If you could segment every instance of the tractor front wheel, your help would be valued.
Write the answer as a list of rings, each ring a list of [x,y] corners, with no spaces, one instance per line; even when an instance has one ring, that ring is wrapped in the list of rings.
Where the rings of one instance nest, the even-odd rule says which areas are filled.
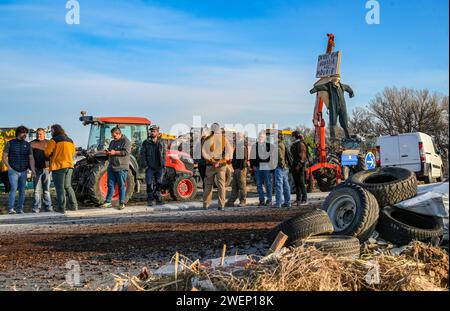
[[[197,188],[197,184],[194,178],[190,177],[178,176],[172,186],[171,191],[172,196],[178,201],[188,201],[194,199],[196,196],[198,191]]]

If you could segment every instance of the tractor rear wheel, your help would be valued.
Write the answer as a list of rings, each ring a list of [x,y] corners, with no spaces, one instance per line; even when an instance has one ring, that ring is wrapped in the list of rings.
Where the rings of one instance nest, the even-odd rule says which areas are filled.
[[[87,194],[88,198],[92,203],[101,205],[105,202],[108,190],[107,181],[107,173],[108,163],[107,161],[94,166],[90,173],[90,175],[87,179]],[[125,203],[127,203],[132,196],[134,192],[135,184],[134,177],[131,171],[129,171],[127,177],[126,184],[126,188]],[[112,199],[112,202],[119,201],[119,196],[118,187],[116,186],[115,192]]]
[[[72,187],[76,195],[77,201],[82,202],[86,200],[86,196],[84,191],[84,181],[85,179],[83,177],[87,163],[86,160],[81,160],[75,164],[72,177]]]
[[[327,168],[322,168],[321,170],[317,172],[316,180],[319,188],[321,192],[328,192],[332,190],[333,190],[337,183],[335,171],[333,169]]]

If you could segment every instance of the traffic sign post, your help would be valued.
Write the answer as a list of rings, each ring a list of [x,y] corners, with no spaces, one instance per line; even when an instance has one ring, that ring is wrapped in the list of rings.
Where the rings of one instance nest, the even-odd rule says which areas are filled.
[[[376,163],[374,154],[372,152],[368,152],[365,157],[365,162],[368,170],[371,170],[376,168]]]

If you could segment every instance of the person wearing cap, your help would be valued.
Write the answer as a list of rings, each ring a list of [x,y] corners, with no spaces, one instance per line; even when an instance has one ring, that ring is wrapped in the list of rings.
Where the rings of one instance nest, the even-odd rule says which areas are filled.
[[[119,127],[115,127],[110,131],[113,139],[110,143],[109,148],[105,152],[109,157],[109,163],[107,171],[107,180],[108,190],[105,202],[102,206],[103,208],[107,208],[111,207],[111,203],[117,184],[119,193],[119,209],[124,209],[126,202],[126,181],[128,176],[128,172],[130,164],[131,146],[130,140],[124,135]]]
[[[293,139],[296,139],[291,146],[291,152],[293,161],[291,170],[295,184],[296,196],[296,205],[306,204],[307,200],[307,194],[305,182],[306,161],[307,157],[307,148],[304,139],[303,135],[301,135],[299,131],[294,131],[292,134]]]
[[[218,189],[218,210],[224,210],[226,202],[226,179],[227,165],[231,162],[233,151],[233,149],[218,123],[214,123],[211,127],[211,133],[204,141],[202,147],[202,155],[207,164],[206,173],[205,187],[203,195],[203,208],[208,209],[212,200],[212,195],[214,180]]]
[[[16,192],[19,191],[19,196],[17,209],[17,213],[22,214],[24,213],[25,192],[27,181],[27,173],[30,168],[34,177],[36,176],[35,165],[32,148],[30,143],[26,141],[27,135],[29,133],[29,129],[24,126],[20,126],[15,130],[16,138],[7,142],[4,148],[2,159],[2,161],[8,169],[8,175],[11,188],[9,193],[8,214],[16,214],[14,205],[15,205]]]
[[[143,143],[140,152],[140,159],[142,167],[146,168],[147,199],[148,206],[152,206],[155,199],[157,204],[162,204],[162,193],[161,195],[163,173],[166,163],[166,147],[164,141],[159,138],[159,127],[152,125],[149,129],[148,138]]]

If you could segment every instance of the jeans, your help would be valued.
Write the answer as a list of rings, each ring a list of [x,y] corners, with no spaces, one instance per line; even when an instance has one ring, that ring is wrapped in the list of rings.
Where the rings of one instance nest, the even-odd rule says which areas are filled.
[[[34,179],[34,204],[33,211],[39,212],[41,208],[42,202],[42,197],[41,195],[43,191],[43,197],[44,207],[46,211],[52,211],[52,202],[50,194],[50,190],[51,174],[48,169],[36,169],[36,176]]]
[[[276,202],[276,206],[281,206],[282,202],[282,194],[284,197],[284,203],[288,205],[290,205],[291,196],[291,192],[289,182],[289,169],[287,168],[283,168],[277,167],[275,170],[275,176]]]
[[[147,195],[148,202],[154,199],[161,201],[162,199],[161,191],[162,185],[163,174],[163,170],[162,168],[158,170],[154,170],[150,168],[147,168],[146,173]]]
[[[66,168],[66,169],[57,170],[52,172],[53,179],[57,195],[58,207],[58,211],[62,212],[66,212],[67,203],[69,203],[72,210],[78,210],[78,204],[76,198],[75,193],[71,185],[73,169]]]
[[[117,172],[108,167],[107,173],[107,177],[108,191],[105,203],[111,203],[113,196],[115,193],[116,188],[116,184],[118,185],[119,197],[120,204],[125,204],[126,190],[126,183],[128,172],[127,170],[117,171]]]
[[[265,198],[263,188],[263,183],[265,186],[266,193],[267,197],[267,201],[272,202],[272,188],[271,171],[269,170],[260,170],[258,167],[255,172],[255,176],[259,198],[259,202],[264,202]]]
[[[8,170],[8,176],[10,185],[9,202],[9,208],[8,208],[10,212],[14,210],[15,200],[17,189],[19,192],[18,207],[17,211],[22,212],[24,208],[25,195],[25,191],[27,182],[27,171],[23,172],[18,172],[12,169]]]

